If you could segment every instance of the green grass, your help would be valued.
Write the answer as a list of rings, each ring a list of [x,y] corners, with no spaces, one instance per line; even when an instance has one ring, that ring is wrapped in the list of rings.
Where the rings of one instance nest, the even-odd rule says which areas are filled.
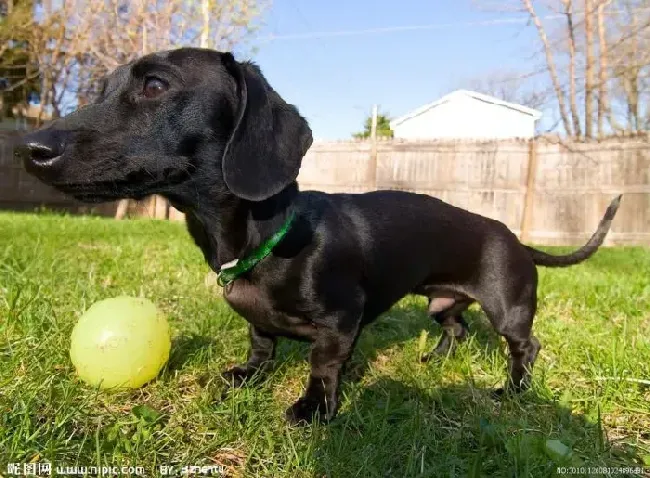
[[[158,476],[158,465],[220,465],[228,476],[332,477],[489,476],[506,477],[553,476],[560,464],[590,467],[650,465],[650,263],[650,249],[632,248],[604,249],[585,264],[564,270],[540,270],[539,307],[535,330],[544,348],[537,362],[533,389],[519,398],[496,404],[487,391],[505,380],[506,350],[478,308],[470,311],[471,340],[460,347],[456,356],[428,364],[418,363],[418,355],[435,344],[441,331],[429,324],[423,300],[408,297],[364,331],[345,380],[340,415],[331,425],[293,429],[283,421],[283,412],[301,393],[307,373],[306,345],[282,340],[274,374],[258,386],[224,393],[219,371],[247,357],[246,322],[227,307],[214,283],[207,279],[209,270],[181,224],[143,220],[116,222],[107,219],[0,214],[0,475],[5,474],[7,462],[50,461],[56,466],[143,466],[149,476]],[[150,297],[169,317],[174,339],[171,359],[157,380],[136,391],[103,392],[78,382],[68,356],[70,332],[80,314],[96,300],[122,294]],[[545,440],[558,439],[574,452],[567,462],[546,455]]]

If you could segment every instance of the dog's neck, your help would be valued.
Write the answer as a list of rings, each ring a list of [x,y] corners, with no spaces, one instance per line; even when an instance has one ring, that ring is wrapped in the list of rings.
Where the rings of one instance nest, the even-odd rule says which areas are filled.
[[[279,193],[263,201],[255,202],[239,198],[229,192],[193,195],[202,199],[200,203],[185,198],[169,197],[173,204],[185,213],[188,230],[203,253],[211,268],[216,271],[223,265],[236,259],[242,259],[281,228],[287,219],[290,212],[290,207],[298,193],[298,184],[294,182]]]

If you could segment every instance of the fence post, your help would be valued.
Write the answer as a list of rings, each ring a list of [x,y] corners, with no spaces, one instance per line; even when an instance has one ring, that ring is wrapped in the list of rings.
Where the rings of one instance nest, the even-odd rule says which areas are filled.
[[[173,206],[169,205],[169,219],[175,221],[184,221],[185,217],[183,213],[175,208]]]
[[[533,214],[535,180],[537,172],[537,159],[536,142],[534,138],[531,138],[529,144],[529,149],[527,171],[526,185],[524,205],[522,215],[520,233],[520,240],[523,244],[528,241],[530,237],[530,230]]]
[[[378,110],[378,105],[373,105],[371,121],[371,129],[370,134],[371,146],[369,166],[370,178],[370,185],[371,189],[376,190],[377,188],[377,136]]]
[[[154,209],[155,213],[155,219],[168,219],[169,214],[169,210],[168,201],[163,196],[155,195],[155,205]]]
[[[115,219],[120,220],[124,219],[124,217],[126,217],[129,207],[130,201],[127,199],[123,199],[119,201],[115,215]]]

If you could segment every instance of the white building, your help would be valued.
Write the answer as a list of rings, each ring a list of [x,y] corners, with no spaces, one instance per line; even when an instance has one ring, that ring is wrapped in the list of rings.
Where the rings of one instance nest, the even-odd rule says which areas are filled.
[[[423,106],[401,117],[391,120],[391,127],[395,138],[424,140],[433,139],[487,139],[530,138],[535,135],[535,123],[541,116],[542,112],[520,105],[506,102],[494,97],[466,90],[457,90],[432,103]]]

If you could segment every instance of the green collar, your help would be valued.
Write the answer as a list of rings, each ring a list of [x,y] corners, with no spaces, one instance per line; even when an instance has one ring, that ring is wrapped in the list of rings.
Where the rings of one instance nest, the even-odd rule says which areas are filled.
[[[228,263],[222,265],[217,277],[217,282],[222,288],[234,281],[243,274],[249,271],[262,260],[268,256],[276,245],[282,240],[288,231],[295,217],[295,213],[291,212],[285,222],[279,230],[255,249],[246,257],[240,260],[236,259]]]

